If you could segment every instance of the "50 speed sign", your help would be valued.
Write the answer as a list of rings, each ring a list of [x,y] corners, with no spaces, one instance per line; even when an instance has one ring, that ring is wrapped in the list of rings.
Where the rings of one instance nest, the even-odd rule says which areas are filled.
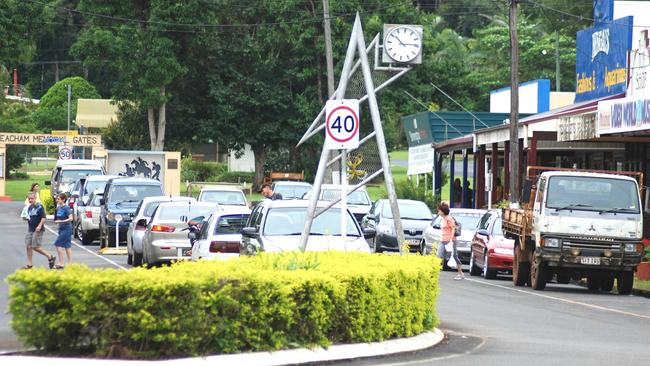
[[[356,99],[343,99],[341,100],[330,100],[326,102],[325,125],[326,132],[325,147],[328,149],[353,149],[359,147],[359,101]]]

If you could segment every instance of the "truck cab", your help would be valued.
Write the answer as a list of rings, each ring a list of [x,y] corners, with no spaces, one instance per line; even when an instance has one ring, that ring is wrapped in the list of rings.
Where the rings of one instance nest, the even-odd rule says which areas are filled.
[[[641,259],[643,228],[643,209],[640,196],[639,183],[635,178],[621,174],[588,172],[564,169],[545,171],[540,174],[530,193],[530,200],[523,209],[504,209],[504,228],[506,235],[515,240],[515,261],[513,271],[513,281],[519,286],[529,283],[535,290],[542,290],[555,274],[558,283],[568,283],[571,278],[578,280],[586,277],[589,290],[611,292],[616,278],[618,293],[628,294],[632,291],[635,270]]]

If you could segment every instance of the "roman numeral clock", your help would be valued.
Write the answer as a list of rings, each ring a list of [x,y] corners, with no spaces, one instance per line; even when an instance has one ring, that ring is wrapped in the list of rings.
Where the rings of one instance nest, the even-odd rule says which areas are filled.
[[[422,57],[422,26],[418,25],[407,25],[385,24],[384,29],[382,62],[387,63],[412,64],[420,64]]]

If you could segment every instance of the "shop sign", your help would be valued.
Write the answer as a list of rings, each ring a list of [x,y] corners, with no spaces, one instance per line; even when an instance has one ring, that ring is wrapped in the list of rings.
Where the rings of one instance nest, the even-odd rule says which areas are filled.
[[[423,144],[425,145],[415,146],[409,147],[408,164],[407,175],[424,174],[433,172],[434,158],[434,150],[431,144]]]
[[[627,53],[631,49],[633,24],[633,16],[628,16],[584,30],[577,32],[576,59],[576,93],[575,102],[587,101],[625,92],[627,87]]]
[[[559,119],[558,126],[557,141],[571,141],[591,139],[596,137],[596,113],[591,113],[567,117],[562,117]]]
[[[638,131],[650,129],[650,98],[625,98],[621,99],[598,102],[597,135]]]
[[[633,96],[637,97],[650,96],[650,86],[648,80],[647,80],[650,69],[650,52],[648,36],[648,30],[642,30],[639,43],[639,49],[633,50],[630,54],[630,80],[626,95],[628,97]]]
[[[423,120],[415,117],[411,119],[403,118],[402,120],[405,133],[407,140],[408,146],[417,146],[425,144],[429,144],[433,142],[433,137],[430,124],[427,120]]]

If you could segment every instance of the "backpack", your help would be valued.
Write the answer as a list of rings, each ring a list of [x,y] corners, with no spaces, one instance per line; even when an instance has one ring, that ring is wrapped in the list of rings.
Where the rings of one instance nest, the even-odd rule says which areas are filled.
[[[451,216],[455,224],[454,236],[457,237],[461,235],[461,230],[462,228],[460,222],[459,222],[454,218],[456,217]]]

